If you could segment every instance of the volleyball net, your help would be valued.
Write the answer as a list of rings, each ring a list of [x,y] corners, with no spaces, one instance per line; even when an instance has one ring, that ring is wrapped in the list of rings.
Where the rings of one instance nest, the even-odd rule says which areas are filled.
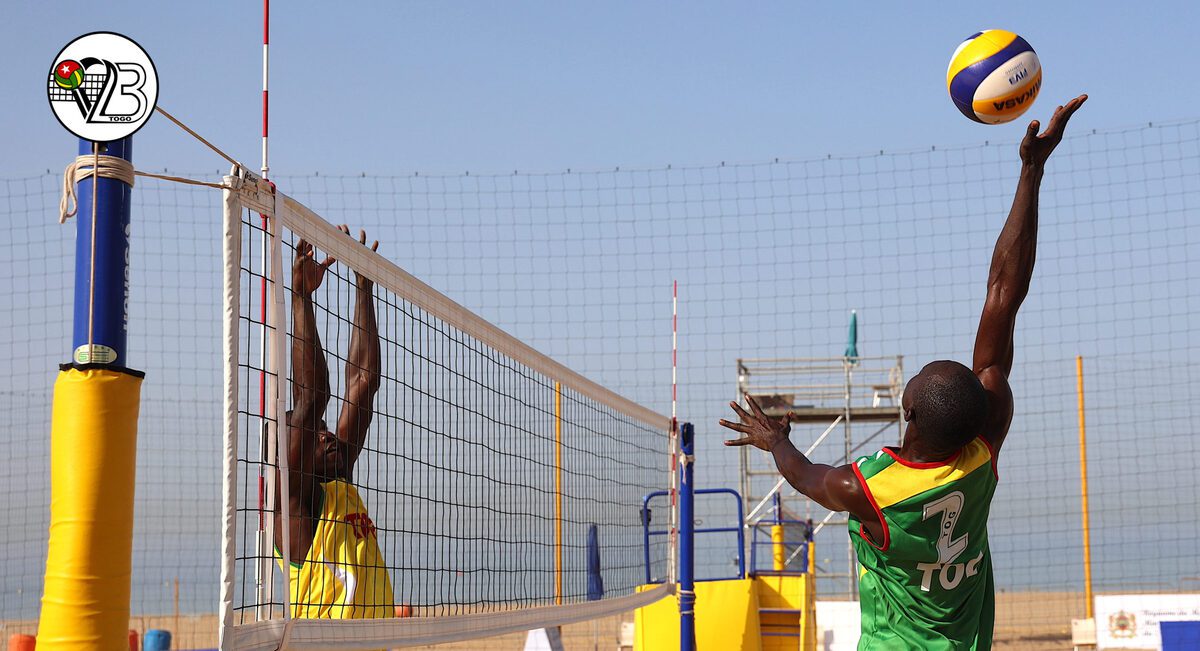
[[[225,208],[225,329],[226,525],[223,618],[229,648],[274,648],[282,638],[287,614],[289,648],[371,647],[445,642],[564,624],[620,613],[670,594],[672,585],[637,593],[646,576],[640,505],[645,494],[667,487],[670,420],[588,380],[476,316],[298,203],[251,177],[230,176]],[[341,465],[355,454],[317,436],[324,430],[351,429],[365,436],[353,467]],[[311,270],[333,258],[318,288],[299,287],[294,264],[312,246]],[[317,408],[311,423],[296,422],[313,392],[329,396],[328,409]],[[373,370],[361,354],[377,344],[379,365]],[[668,551],[662,539],[649,552],[660,566]],[[372,617],[373,621],[331,622],[330,618]],[[296,524],[310,517],[312,530]],[[283,574],[285,556],[295,563]],[[377,389],[367,388],[374,373]]]

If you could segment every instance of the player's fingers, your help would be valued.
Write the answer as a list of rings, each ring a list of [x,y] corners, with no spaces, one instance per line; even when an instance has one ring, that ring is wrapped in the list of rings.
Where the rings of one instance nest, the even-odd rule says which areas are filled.
[[[333,257],[329,255],[321,264],[322,267],[327,268],[333,264],[337,260]]]
[[[757,416],[763,419],[767,419],[766,415],[756,401],[752,397],[750,394],[746,393],[745,396],[748,403],[755,414]]]
[[[342,224],[338,225],[338,230],[344,233],[345,234],[349,235],[349,228],[347,224]]]
[[[725,446],[733,447],[749,445],[752,441],[747,437],[734,440],[725,440],[724,443]]]
[[[754,420],[754,417],[737,403],[731,401],[729,404],[733,410],[737,413],[742,420],[746,421],[750,421]]]
[[[1087,95],[1083,94],[1067,103],[1066,110],[1066,118],[1069,118],[1076,111],[1080,108],[1087,99]]]
[[[371,248],[372,251],[377,251],[379,246],[379,241],[375,240],[372,245]]]
[[[366,246],[366,236],[365,229],[360,229],[359,237],[359,241],[362,245]]]
[[[1027,128],[1027,137],[1032,137],[1036,136],[1040,127],[1040,124],[1038,120],[1034,120],[1030,122]]]
[[[743,433],[749,433],[749,426],[740,423],[736,423],[724,419],[720,419],[719,424],[727,428]]]

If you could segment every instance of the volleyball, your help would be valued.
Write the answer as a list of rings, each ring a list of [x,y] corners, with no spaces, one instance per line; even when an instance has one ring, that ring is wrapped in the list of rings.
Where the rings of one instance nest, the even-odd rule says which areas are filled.
[[[56,65],[54,73],[55,81],[59,87],[68,90],[72,90],[77,88],[82,84],[84,77],[82,67],[78,62],[71,60],[64,60]]]
[[[994,29],[975,33],[960,44],[952,56],[947,73],[947,87],[954,104],[968,119],[987,124],[1000,124],[1016,119],[1028,110],[1035,100],[1040,89],[1042,78],[1040,62],[1033,48],[1020,36],[1009,31]]]

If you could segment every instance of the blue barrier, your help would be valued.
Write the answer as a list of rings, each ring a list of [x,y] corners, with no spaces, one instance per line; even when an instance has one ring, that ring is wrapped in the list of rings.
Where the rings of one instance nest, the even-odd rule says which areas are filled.
[[[1159,623],[1160,629],[1161,647],[1162,651],[1192,651],[1200,648],[1200,621],[1164,621]]]

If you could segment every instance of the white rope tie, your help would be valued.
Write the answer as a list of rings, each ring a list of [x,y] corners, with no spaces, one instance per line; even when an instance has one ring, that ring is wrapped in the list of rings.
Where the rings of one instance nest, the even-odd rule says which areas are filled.
[[[119,180],[132,187],[136,176],[146,177],[186,184],[209,187],[217,189],[230,189],[224,184],[204,181],[169,175],[136,171],[130,162],[118,157],[103,155],[78,156],[64,171],[63,187],[60,203],[59,224],[64,222],[77,214],[76,184],[85,179],[97,175],[101,178],[110,178]],[[241,169],[247,168],[160,107],[156,107],[156,111],[230,163]]]
[[[67,219],[76,215],[78,208],[75,185],[84,179],[97,175],[101,178],[118,179],[131,187],[134,185],[135,171],[131,163],[119,157],[104,155],[83,155],[78,157],[64,169],[63,190],[60,200],[60,210],[59,223],[64,223]]]

